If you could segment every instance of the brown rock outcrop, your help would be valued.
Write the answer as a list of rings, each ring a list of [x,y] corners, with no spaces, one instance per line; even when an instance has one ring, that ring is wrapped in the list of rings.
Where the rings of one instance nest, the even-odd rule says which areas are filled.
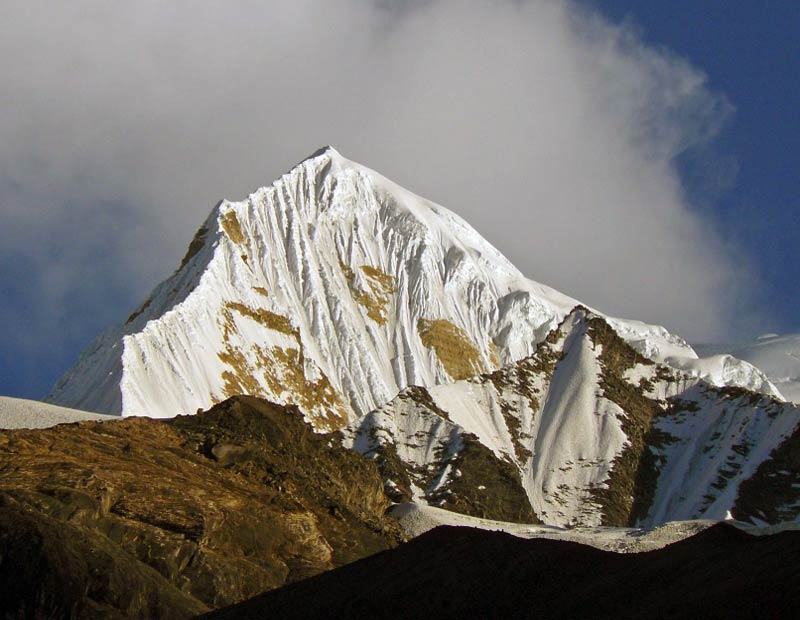
[[[16,617],[184,617],[232,603],[393,546],[402,538],[394,522],[383,516],[389,503],[375,464],[341,446],[337,435],[315,435],[295,408],[278,406],[253,397],[234,397],[201,414],[162,421],[136,417],[103,423],[87,422],[34,431],[0,432],[0,612]]]

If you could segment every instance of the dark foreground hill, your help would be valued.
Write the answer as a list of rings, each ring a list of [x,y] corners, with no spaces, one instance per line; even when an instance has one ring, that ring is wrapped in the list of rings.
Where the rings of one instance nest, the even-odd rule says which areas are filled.
[[[355,452],[342,448],[336,436],[315,434],[297,410],[249,397],[237,397],[220,404],[206,413],[163,421],[140,418],[63,425],[46,430],[0,431],[0,618],[183,618],[249,598],[264,591],[330,569],[394,546],[402,538],[395,523],[383,515],[389,503],[376,466]]]
[[[616,554],[569,542],[519,539],[503,533],[466,528],[439,527],[401,546],[338,569],[268,593],[232,607],[203,616],[213,620],[272,618],[290,619],[343,618],[451,618],[461,620],[475,618],[751,618],[795,617],[800,606],[800,532],[787,532],[767,537],[754,537],[727,525],[717,525],[695,536],[657,551],[639,554]]]

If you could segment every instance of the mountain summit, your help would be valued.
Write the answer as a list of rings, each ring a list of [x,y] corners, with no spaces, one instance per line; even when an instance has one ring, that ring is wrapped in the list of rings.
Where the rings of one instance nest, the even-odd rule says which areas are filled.
[[[127,321],[106,331],[83,353],[78,363],[59,380],[47,399],[53,403],[96,412],[167,417],[207,407],[234,394],[249,394],[300,407],[318,430],[336,429],[385,404],[407,386],[432,386],[488,372],[529,356],[578,302],[546,286],[525,278],[506,258],[457,215],[402,188],[372,170],[344,158],[333,148],[324,146],[269,186],[259,189],[242,202],[220,201],[195,235],[177,271],[155,289]],[[778,397],[778,392],[760,370],[725,355],[701,361],[682,339],[657,326],[605,317],[617,332],[643,356],[684,369],[717,385],[735,385]]]

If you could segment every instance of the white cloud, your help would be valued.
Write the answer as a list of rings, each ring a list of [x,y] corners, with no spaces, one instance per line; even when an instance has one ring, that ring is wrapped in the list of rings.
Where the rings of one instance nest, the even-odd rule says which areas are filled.
[[[712,339],[731,329],[753,280],[712,226],[689,207],[673,162],[677,154],[711,139],[732,109],[724,98],[709,91],[702,72],[664,50],[646,47],[628,27],[611,25],[587,9],[565,0],[459,2],[438,0],[392,3],[362,0],[222,3],[193,1],[116,3],[85,0],[79,3],[11,2],[5,8],[0,33],[0,214],[4,223],[0,236],[6,254],[25,255],[35,267],[31,278],[45,308],[78,301],[84,294],[101,304],[105,293],[139,295],[175,267],[195,229],[219,197],[238,198],[263,185],[321,144],[332,143],[344,154],[463,215],[528,274],[604,310],[663,324],[693,339]]]

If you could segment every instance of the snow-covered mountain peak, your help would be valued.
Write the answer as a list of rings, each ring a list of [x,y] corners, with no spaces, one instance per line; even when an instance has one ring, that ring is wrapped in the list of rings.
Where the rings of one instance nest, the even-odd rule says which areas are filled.
[[[330,158],[341,158],[341,155],[337,149],[330,145],[325,145],[317,149],[302,161],[306,161],[312,159],[322,156],[326,156]]]
[[[407,385],[434,386],[488,372],[531,355],[539,344],[579,302],[527,278],[459,216],[400,187],[373,170],[349,160],[329,146],[309,156],[270,185],[257,190],[241,201],[224,200],[216,205],[191,242],[178,270],[160,285],[124,323],[105,332],[58,383],[48,398],[52,402],[91,411],[167,416],[196,411],[233,394],[247,393],[299,406],[318,429],[338,428],[388,402]],[[686,369],[720,385],[732,384],[777,395],[776,390],[757,369],[734,360],[726,365],[703,367],[689,345],[663,328],[634,321],[607,318],[614,329],[642,355]]]

